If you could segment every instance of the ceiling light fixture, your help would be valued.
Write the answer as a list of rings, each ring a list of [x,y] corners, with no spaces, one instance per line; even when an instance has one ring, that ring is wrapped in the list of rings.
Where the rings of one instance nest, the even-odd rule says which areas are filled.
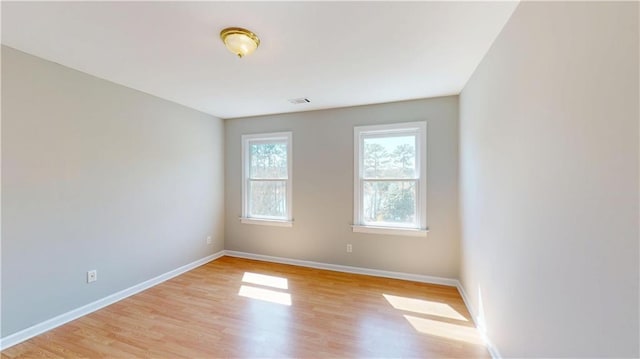
[[[250,54],[259,46],[260,40],[257,35],[250,31],[243,28],[236,27],[224,28],[220,33],[220,37],[225,45],[229,50],[240,58]]]

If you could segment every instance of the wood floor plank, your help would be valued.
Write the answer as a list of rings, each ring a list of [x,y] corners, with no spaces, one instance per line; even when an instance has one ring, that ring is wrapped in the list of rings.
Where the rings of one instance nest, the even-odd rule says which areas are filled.
[[[329,271],[229,257],[223,257],[133,296],[3,351],[2,359],[29,358],[198,358],[313,357],[490,358],[489,353],[483,345],[462,299],[455,288],[451,287]]]

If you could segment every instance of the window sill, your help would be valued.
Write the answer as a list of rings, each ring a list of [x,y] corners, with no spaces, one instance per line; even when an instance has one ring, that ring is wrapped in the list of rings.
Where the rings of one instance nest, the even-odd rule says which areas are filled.
[[[399,228],[397,227],[381,227],[361,225],[352,225],[353,232],[367,233],[376,234],[399,235],[406,236],[423,237],[427,236],[428,229]]]
[[[240,222],[244,224],[269,225],[268,226],[291,227],[293,226],[293,221],[282,220],[264,219],[250,218],[244,217],[240,217]]]

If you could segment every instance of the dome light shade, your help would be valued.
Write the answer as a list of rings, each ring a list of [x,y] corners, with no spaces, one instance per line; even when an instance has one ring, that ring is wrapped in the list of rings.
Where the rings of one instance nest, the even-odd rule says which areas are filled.
[[[257,35],[250,31],[243,28],[234,27],[223,29],[220,33],[220,37],[228,49],[239,57],[241,58],[252,53],[260,45],[260,41]]]

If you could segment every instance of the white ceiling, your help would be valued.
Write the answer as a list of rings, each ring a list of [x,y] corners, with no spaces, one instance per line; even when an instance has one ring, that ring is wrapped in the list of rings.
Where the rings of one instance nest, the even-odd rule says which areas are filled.
[[[2,1],[2,43],[17,49],[108,80],[194,108],[221,118],[230,118],[377,103],[458,94],[519,2],[162,2],[8,2]],[[219,30],[230,26],[246,27],[259,35],[262,43],[255,53],[239,60],[225,48],[219,38]],[[288,103],[289,98],[308,97],[312,103],[295,105]]]

